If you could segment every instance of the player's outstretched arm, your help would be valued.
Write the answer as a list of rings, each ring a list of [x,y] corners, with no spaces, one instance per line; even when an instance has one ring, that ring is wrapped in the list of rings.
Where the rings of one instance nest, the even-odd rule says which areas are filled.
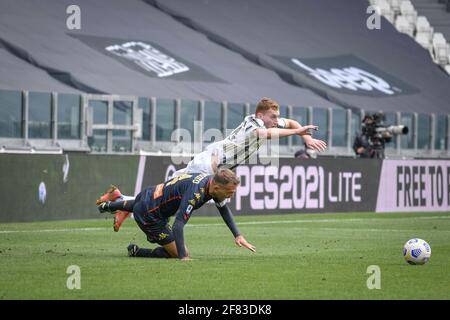
[[[230,209],[227,205],[226,203],[221,206],[221,204],[216,204],[216,206],[224,221],[232,233],[234,237],[240,236],[240,232],[238,228],[235,223],[233,215]]]
[[[285,118],[283,119],[285,127],[285,128],[290,129],[300,129],[304,127],[297,121],[292,119]],[[315,127],[318,128],[317,126]],[[314,129],[316,130],[318,129]],[[306,132],[305,134],[307,134]]]
[[[175,240],[176,248],[177,248],[178,258],[182,260],[190,260],[190,258],[188,255],[184,242],[184,230],[185,222],[177,216],[173,225],[172,229]]]
[[[224,221],[225,222],[235,238],[235,244],[241,247],[243,246],[254,252],[256,252],[256,247],[247,242],[244,237],[240,234],[240,232],[235,223],[233,215],[229,207],[225,204],[222,206],[217,205],[217,207]]]
[[[193,209],[192,205],[189,204],[188,199],[191,194],[190,192],[186,192],[181,201],[179,207],[175,216],[175,220],[172,229],[175,240],[176,248],[177,248],[178,258],[182,260],[190,260],[189,256],[184,243],[184,227],[186,223],[187,223],[189,219]]]
[[[287,137],[295,135],[299,135],[301,136],[306,135],[310,135],[310,134],[309,130],[314,129],[312,130],[317,130],[317,126],[312,125],[308,125],[300,128],[291,129],[279,128],[268,128],[270,129],[260,128],[256,129],[255,131],[258,137],[266,139],[278,139]]]
[[[306,130],[303,130],[301,134],[299,134],[303,139],[306,146],[308,148],[319,151],[324,151],[327,147],[326,143],[324,141],[312,138],[310,130],[312,129],[317,131],[319,127],[310,125],[306,126],[301,126],[296,120],[290,119],[284,119],[284,120],[286,124],[286,128],[297,129],[306,128]]]

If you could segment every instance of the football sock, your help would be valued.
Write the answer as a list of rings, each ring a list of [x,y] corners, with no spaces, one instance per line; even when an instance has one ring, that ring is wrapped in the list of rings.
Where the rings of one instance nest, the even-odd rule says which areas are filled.
[[[127,201],[122,201],[110,202],[108,207],[109,209],[109,211],[113,212],[118,210],[132,212],[135,202],[135,200],[125,200]]]
[[[140,248],[137,250],[135,256],[138,257],[158,258],[169,258],[170,256],[167,252],[163,247],[158,247],[154,249]]]

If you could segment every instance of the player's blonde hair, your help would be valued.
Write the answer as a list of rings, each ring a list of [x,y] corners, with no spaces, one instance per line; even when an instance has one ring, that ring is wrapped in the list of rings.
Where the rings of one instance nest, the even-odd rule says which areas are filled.
[[[240,180],[233,171],[227,168],[219,168],[213,177],[213,182],[222,185],[227,185],[229,184],[238,185],[240,184]]]
[[[269,110],[271,109],[277,111],[279,111],[279,104],[275,101],[269,98],[265,97],[264,97],[257,103],[255,114],[259,112],[264,113]]]

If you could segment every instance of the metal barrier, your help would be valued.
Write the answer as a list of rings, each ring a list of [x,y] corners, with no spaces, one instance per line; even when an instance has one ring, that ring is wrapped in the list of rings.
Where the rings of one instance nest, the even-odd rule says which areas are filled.
[[[59,154],[65,151],[74,151],[111,154],[138,154],[142,152],[170,152],[179,141],[179,135],[175,134],[176,130],[184,129],[191,133],[192,140],[185,143],[191,143],[193,152],[200,150],[209,143],[207,131],[214,127],[225,137],[228,130],[237,126],[247,114],[253,113],[255,105],[248,103],[240,103],[150,98],[132,96],[47,93],[10,91],[0,90],[0,153],[54,153]],[[450,115],[386,112],[388,124],[394,125],[407,124],[410,128],[410,134],[406,137],[397,136],[386,149],[386,157],[391,158],[412,158],[416,157],[445,158],[450,157]],[[316,124],[320,126],[319,137],[328,143],[329,149],[322,155],[334,157],[338,156],[353,157],[352,143],[356,133],[360,130],[361,120],[367,112],[362,109],[357,112],[337,107],[325,109],[319,107],[286,105],[281,107],[281,116],[295,119],[302,124]],[[302,140],[298,137],[290,137],[280,142],[280,155],[290,156],[303,147]],[[193,121],[200,121],[199,134],[194,136]]]

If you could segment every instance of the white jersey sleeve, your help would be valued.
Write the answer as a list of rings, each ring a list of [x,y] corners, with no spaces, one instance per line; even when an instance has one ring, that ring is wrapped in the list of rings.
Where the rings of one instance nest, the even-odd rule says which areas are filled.
[[[287,126],[287,122],[285,118],[279,118],[278,121],[278,128],[286,128]]]
[[[256,118],[255,115],[248,115],[244,120],[237,128],[232,131],[230,135],[225,138],[221,143],[221,156],[219,160],[221,166],[225,166],[231,169],[247,160],[251,155],[257,151],[263,142],[256,134],[255,130],[259,128],[265,128],[264,123],[261,119]]]

